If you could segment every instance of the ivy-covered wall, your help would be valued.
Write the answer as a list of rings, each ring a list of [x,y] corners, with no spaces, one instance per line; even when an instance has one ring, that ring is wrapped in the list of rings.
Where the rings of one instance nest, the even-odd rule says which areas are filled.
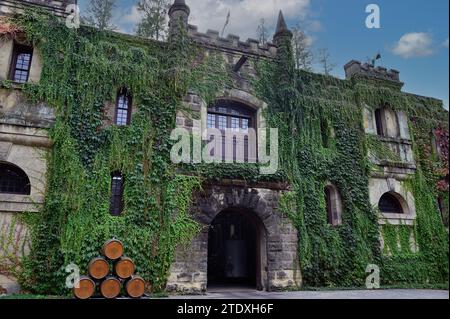
[[[225,64],[214,54],[205,55],[202,48],[191,44],[183,34],[164,44],[87,28],[69,29],[53,18],[30,12],[13,21],[26,35],[29,42],[39,49],[44,63],[40,83],[24,85],[23,90],[31,101],[46,103],[56,109],[57,119],[49,133],[54,144],[48,159],[48,180],[45,203],[40,214],[25,214],[22,218],[31,231],[31,252],[23,261],[19,275],[23,287],[33,292],[65,294],[65,266],[72,262],[85,268],[105,240],[115,236],[124,242],[127,254],[135,260],[138,272],[150,283],[149,291],[163,291],[176,246],[187,242],[200,231],[188,213],[194,190],[201,188],[203,179],[240,178],[252,182],[267,181],[284,181],[291,185],[292,191],[283,196],[279,209],[290,217],[299,234],[299,255],[304,286],[364,286],[367,264],[380,265],[382,284],[435,284],[448,282],[448,236],[439,213],[435,198],[442,196],[448,208],[448,163],[448,116],[439,101],[407,94],[384,82],[355,77],[346,80],[295,70],[289,39],[279,46],[277,60],[258,62],[258,79],[252,83],[257,96],[269,105],[265,115],[268,127],[279,128],[281,171],[270,178],[259,176],[256,165],[240,165],[177,167],[170,162],[170,134],[183,98],[190,88],[208,103],[230,83]],[[363,106],[378,107],[385,104],[408,113],[418,171],[404,184],[415,196],[417,218],[413,227],[387,225],[380,228],[377,209],[370,205],[368,184],[374,165],[368,156],[377,144],[376,137],[365,134],[363,123]],[[118,89],[125,87],[132,93],[136,111],[129,127],[104,126],[105,102],[115,100]],[[121,218],[109,216],[109,205],[111,172],[120,171],[125,175],[125,208]],[[343,203],[342,225],[334,227],[327,223],[324,188],[328,181],[338,186]],[[439,131],[442,157],[434,156],[429,146],[430,132],[435,129]],[[407,244],[411,230],[416,236],[420,252],[413,252]],[[385,247],[380,246],[380,234],[384,237]]]
[[[31,11],[9,22],[16,24],[26,36],[28,42],[38,49],[43,59],[42,75],[38,84],[28,83],[23,86],[23,91],[32,102],[44,102],[56,109],[56,121],[49,133],[54,145],[47,159],[48,171],[45,203],[40,213],[21,215],[31,232],[31,252],[23,261],[19,274],[22,287],[35,293],[64,294],[69,292],[65,287],[65,266],[72,262],[79,265],[84,273],[91,258],[97,256],[103,242],[113,237],[123,240],[127,254],[134,259],[138,271],[150,284],[149,291],[160,291],[164,288],[175,247],[187,241],[199,230],[197,225],[188,215],[192,192],[200,186],[200,177],[179,175],[170,161],[170,134],[175,125],[176,113],[189,88],[198,91],[204,100],[211,100],[218,89],[224,87],[228,77],[222,63],[213,54],[206,58],[201,49],[190,44],[183,33],[165,44],[109,33],[102,33],[90,28],[70,29],[56,18]],[[104,126],[105,102],[115,101],[118,90],[125,86],[132,94],[135,111],[130,125],[125,127]],[[120,171],[125,176],[124,199],[124,211],[120,219],[109,214],[111,172]],[[3,87],[12,85],[4,80]]]
[[[365,286],[365,272],[367,264],[377,264],[380,268],[382,285],[448,283],[448,231],[444,227],[436,198],[441,197],[448,208],[448,134],[448,112],[443,109],[442,102],[401,92],[401,85],[359,75],[346,80],[295,70],[288,34],[279,52],[276,63],[261,63],[260,68],[260,80],[256,83],[257,93],[269,104],[267,113],[268,126],[278,128],[280,137],[280,162],[294,190],[286,197],[282,208],[292,219],[299,231],[299,253],[304,284],[308,286]],[[384,146],[378,136],[365,133],[363,112],[368,105],[374,109],[385,106],[407,114],[417,169],[403,184],[414,195],[417,217],[412,226],[379,225],[379,209],[370,205],[368,183],[372,174],[377,168],[371,158],[375,154],[393,164],[400,161]],[[341,194],[343,203],[342,225],[335,227],[327,223],[324,187],[328,181],[336,185]],[[432,132],[437,132],[442,156],[431,153]],[[419,252],[411,250],[411,231],[415,236]]]

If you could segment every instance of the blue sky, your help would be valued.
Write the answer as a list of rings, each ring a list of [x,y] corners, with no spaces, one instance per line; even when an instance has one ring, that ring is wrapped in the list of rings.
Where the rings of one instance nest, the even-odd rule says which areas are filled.
[[[289,0],[185,0],[191,8],[190,23],[198,26],[201,32],[211,29],[219,30],[223,27],[228,11],[232,12],[230,22],[225,32],[239,35],[244,42],[249,37],[256,37],[256,29],[260,19],[264,18],[269,28],[273,30],[279,8],[283,10],[290,28],[299,22],[311,40],[313,51],[327,47],[336,66],[333,75],[344,78],[343,65],[353,59],[364,61],[378,52],[383,56],[380,65],[399,70],[401,78],[405,83],[404,91],[442,99],[448,110],[449,102],[449,56],[448,41],[449,19],[449,0]],[[133,33],[136,22],[139,21],[139,14],[135,7],[137,0],[116,0],[117,7],[114,13],[115,23],[121,32]],[[365,25],[367,14],[364,9],[371,3],[379,5],[381,12],[381,29],[368,29]],[[88,0],[79,0],[82,12],[86,9]]]

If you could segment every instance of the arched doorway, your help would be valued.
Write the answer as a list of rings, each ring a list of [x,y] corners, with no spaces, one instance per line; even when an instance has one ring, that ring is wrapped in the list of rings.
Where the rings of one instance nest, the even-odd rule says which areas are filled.
[[[191,245],[178,247],[171,267],[166,289],[170,292],[193,293],[204,293],[209,290],[213,291],[216,287],[210,287],[217,277],[217,272],[213,272],[214,252],[217,256],[220,246],[211,244],[214,235],[210,236],[211,225],[223,225],[217,217],[229,212],[237,214],[244,218],[249,217],[256,229],[256,266],[254,278],[256,278],[256,288],[260,290],[275,291],[283,289],[300,287],[302,281],[298,253],[298,234],[290,219],[279,211],[279,199],[282,193],[279,189],[266,188],[258,189],[250,187],[242,187],[221,185],[205,186],[203,191],[195,200],[195,220],[203,227],[199,235],[194,238]],[[224,282],[229,286],[229,280]]]
[[[230,287],[249,288],[263,290],[262,275],[263,256],[265,252],[265,234],[264,227],[257,217],[250,213],[244,210],[233,209],[224,211],[217,215],[210,227],[208,237],[208,287]]]

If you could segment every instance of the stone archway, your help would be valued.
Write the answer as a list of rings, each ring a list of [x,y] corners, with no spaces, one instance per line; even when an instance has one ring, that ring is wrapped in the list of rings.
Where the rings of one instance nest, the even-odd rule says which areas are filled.
[[[229,288],[240,287],[255,288],[261,291],[264,287],[263,278],[267,278],[267,232],[261,220],[254,214],[250,211],[240,208],[232,208],[218,214],[209,227],[208,238],[208,290],[212,287],[225,287]]]
[[[185,293],[201,293],[207,291],[208,281],[208,241],[209,227],[220,212],[236,209],[244,210],[260,220],[265,232],[264,240],[260,240],[261,250],[261,273],[259,289],[272,291],[287,288],[299,287],[301,283],[301,277],[297,250],[298,246],[298,239],[297,232],[287,217],[282,215],[278,210],[278,204],[279,198],[283,191],[278,189],[262,188],[254,188],[233,185],[232,180],[230,185],[216,185],[205,188],[204,192],[196,198],[194,209],[194,217],[200,224],[204,226],[202,231],[193,241],[190,247],[178,249],[168,279],[167,290]]]

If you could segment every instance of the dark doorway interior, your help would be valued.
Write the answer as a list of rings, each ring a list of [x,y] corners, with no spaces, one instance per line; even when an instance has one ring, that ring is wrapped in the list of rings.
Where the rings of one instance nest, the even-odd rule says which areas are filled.
[[[212,223],[209,231],[208,254],[208,285],[216,287],[238,287],[257,288],[257,271],[258,267],[257,258],[258,253],[257,238],[258,237],[256,224],[249,214],[237,211],[226,211],[219,214]]]

